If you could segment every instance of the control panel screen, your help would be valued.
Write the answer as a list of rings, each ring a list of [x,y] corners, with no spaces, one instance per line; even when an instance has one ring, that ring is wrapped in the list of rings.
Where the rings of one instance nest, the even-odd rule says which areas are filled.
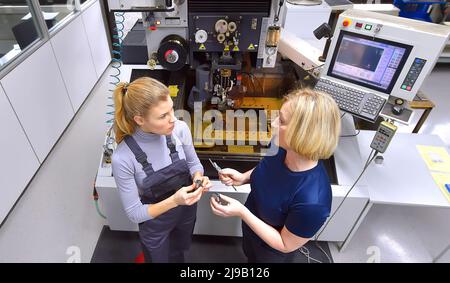
[[[411,51],[412,46],[363,35],[346,31],[341,31],[328,71],[328,75],[334,77],[362,86],[390,94],[395,83]]]

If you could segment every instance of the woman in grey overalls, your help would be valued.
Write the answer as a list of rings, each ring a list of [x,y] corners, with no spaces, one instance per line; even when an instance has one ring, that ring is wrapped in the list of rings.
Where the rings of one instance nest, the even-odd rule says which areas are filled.
[[[117,184],[124,208],[131,221],[139,224],[139,233],[146,262],[184,262],[184,252],[190,247],[191,239],[196,217],[196,204],[204,190],[208,190],[211,186],[209,179],[203,176],[203,168],[195,152],[190,131],[185,123],[176,119],[174,115],[173,104],[166,86],[154,79],[146,77],[140,78],[129,84],[125,83],[120,83],[114,93],[115,109],[115,131],[117,146],[112,158],[113,175]]]

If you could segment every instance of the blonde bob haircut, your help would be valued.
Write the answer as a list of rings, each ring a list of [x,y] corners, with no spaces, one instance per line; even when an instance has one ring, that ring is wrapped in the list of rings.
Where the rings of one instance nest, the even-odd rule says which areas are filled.
[[[324,93],[314,91],[310,89],[299,89],[293,91],[286,96],[284,101],[291,117],[288,123],[285,137],[287,146],[300,155],[311,160],[327,159],[332,155],[337,146],[341,129],[341,121],[339,108],[331,96]]]
[[[119,83],[114,92],[115,121],[114,125],[116,142],[119,143],[123,140],[126,135],[132,135],[135,131],[137,125],[134,120],[135,115],[136,116],[146,117],[150,108],[156,106],[162,101],[167,101],[169,98],[169,89],[159,81],[149,77],[141,77],[130,83]]]

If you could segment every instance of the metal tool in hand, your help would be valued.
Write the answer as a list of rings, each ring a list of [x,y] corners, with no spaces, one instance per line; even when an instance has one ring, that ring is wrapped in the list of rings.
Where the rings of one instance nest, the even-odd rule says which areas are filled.
[[[213,197],[215,198],[215,201],[221,205],[225,206],[229,204],[230,203],[219,196],[221,195],[217,193],[213,193]]]
[[[216,164],[218,163],[213,162],[210,158],[209,160],[210,162],[217,172],[220,173],[220,171],[223,169],[221,168]],[[235,191],[237,191],[237,190],[233,184],[232,186]]]
[[[195,184],[193,189],[188,192],[191,193],[195,191],[201,187],[203,186],[202,181],[201,179],[198,179],[194,181],[194,185]]]

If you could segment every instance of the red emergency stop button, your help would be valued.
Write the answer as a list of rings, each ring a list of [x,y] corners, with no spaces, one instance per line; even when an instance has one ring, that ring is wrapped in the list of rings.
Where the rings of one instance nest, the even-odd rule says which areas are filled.
[[[351,20],[349,19],[344,19],[343,22],[343,26],[346,27],[350,26],[351,22]]]

